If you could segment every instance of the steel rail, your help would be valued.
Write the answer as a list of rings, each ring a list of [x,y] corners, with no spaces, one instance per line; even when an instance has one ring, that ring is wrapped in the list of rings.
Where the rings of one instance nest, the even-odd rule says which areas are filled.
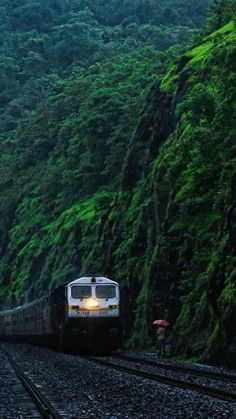
[[[195,376],[200,377],[212,379],[222,381],[229,381],[236,384],[236,375],[235,375],[228,373],[211,372],[209,371],[197,370],[193,368],[183,365],[184,366],[164,363],[160,361],[156,361],[148,360],[127,355],[114,355],[114,358],[128,361],[133,362],[137,362],[144,365],[158,367],[159,369],[168,370],[181,373],[188,373]]]
[[[168,385],[186,389],[188,390],[195,391],[219,399],[230,402],[236,402],[236,393],[230,393],[230,392],[201,384],[190,382],[186,380],[173,378],[164,376],[160,374],[152,373],[141,370],[134,369],[126,366],[116,364],[99,358],[88,356],[79,356],[83,359],[99,364],[103,366],[110,367],[119,371],[144,378],[153,381],[162,383]]]
[[[13,368],[17,376],[30,396],[37,407],[43,418],[48,419],[62,419],[62,417],[51,404],[30,379],[26,375],[26,374],[21,371],[19,366],[12,357],[7,351],[1,348],[1,350],[6,356],[9,362]]]

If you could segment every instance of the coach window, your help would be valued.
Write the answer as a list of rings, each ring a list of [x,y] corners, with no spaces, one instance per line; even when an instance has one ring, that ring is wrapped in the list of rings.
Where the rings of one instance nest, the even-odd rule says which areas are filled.
[[[102,286],[96,286],[96,297],[99,298],[104,298],[106,299],[111,298],[115,298],[116,296],[116,287],[113,285],[109,285],[105,286],[100,285]]]
[[[92,294],[91,286],[72,286],[71,289],[71,297],[74,299],[78,299],[89,298],[93,295]]]

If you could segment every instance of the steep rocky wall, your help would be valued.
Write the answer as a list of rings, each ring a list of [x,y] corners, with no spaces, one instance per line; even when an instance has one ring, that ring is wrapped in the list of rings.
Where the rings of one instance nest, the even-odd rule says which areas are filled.
[[[130,314],[127,324],[133,344],[143,346],[152,338],[152,320],[156,317],[168,316],[172,324],[171,337],[175,352],[199,357],[203,359],[235,366],[235,310],[236,306],[235,201],[235,85],[231,82],[236,79],[235,66],[232,59],[235,53],[235,25],[231,23],[209,37],[200,45],[176,61],[160,86],[154,85],[148,98],[144,114],[133,139],[130,153],[124,165],[123,193],[115,207],[117,214],[113,229],[119,233],[111,246],[110,268],[120,280],[125,292],[125,312]]]

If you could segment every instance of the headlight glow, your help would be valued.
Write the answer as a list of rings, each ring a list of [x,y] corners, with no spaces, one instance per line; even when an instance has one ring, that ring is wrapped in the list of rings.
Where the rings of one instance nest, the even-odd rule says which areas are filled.
[[[93,298],[92,298],[88,300],[86,304],[86,307],[89,309],[93,309],[98,307],[99,305],[99,303],[97,299]]]

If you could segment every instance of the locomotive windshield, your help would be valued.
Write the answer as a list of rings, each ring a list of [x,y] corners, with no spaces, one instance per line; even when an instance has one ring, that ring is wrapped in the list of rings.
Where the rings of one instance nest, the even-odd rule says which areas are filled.
[[[92,294],[91,286],[72,286],[71,289],[71,297],[75,299],[85,298],[89,298],[93,295]]]
[[[116,287],[113,285],[107,285],[102,286],[96,286],[96,297],[99,298],[115,298],[116,296]]]

